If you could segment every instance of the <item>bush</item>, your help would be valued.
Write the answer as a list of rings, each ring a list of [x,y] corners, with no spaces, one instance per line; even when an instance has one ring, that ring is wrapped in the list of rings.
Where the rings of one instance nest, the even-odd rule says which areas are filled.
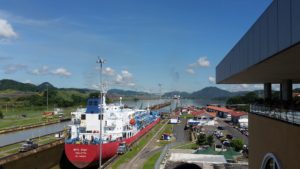
[[[240,139],[233,139],[231,143],[231,145],[234,149],[234,150],[238,152],[243,149],[243,145],[244,145],[242,140]]]
[[[4,115],[0,109],[0,119],[3,119],[4,117]]]
[[[200,145],[205,145],[206,143],[206,135],[201,133],[197,138],[197,144]]]
[[[213,135],[209,135],[206,139],[208,145],[213,146],[211,145],[215,142],[214,141]]]

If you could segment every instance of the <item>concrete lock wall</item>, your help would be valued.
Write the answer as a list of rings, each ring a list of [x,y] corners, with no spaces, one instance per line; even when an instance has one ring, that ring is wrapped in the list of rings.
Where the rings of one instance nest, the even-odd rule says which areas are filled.
[[[299,156],[300,148],[300,126],[298,126],[276,120],[269,118],[249,113],[249,118],[249,164],[249,169],[260,169],[264,156],[268,153],[273,153],[277,158],[281,164],[283,169],[293,169],[300,168],[300,160]]]
[[[262,61],[291,46],[300,42],[300,0],[274,0],[271,4],[246,33],[218,65],[216,69],[216,79],[217,83],[222,83],[222,81]]]
[[[11,161],[0,166],[0,169],[48,169],[59,163],[62,157],[64,148],[64,144],[59,144],[47,149],[43,150],[38,152],[19,159],[17,160]]]

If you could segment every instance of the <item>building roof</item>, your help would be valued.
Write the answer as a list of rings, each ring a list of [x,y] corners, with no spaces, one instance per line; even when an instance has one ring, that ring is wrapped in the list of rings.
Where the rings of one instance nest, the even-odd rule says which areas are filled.
[[[205,107],[208,109],[210,109],[215,111],[224,112],[230,114],[231,116],[238,117],[249,114],[246,112],[241,111],[237,111],[223,107],[209,106]]]
[[[247,112],[239,111],[233,111],[229,113],[231,116],[238,117],[246,115],[248,115],[248,113]]]
[[[233,110],[225,108],[226,107],[224,107],[210,106],[205,107],[208,109],[213,109],[211,110],[222,112],[229,113],[233,111]]]
[[[223,164],[227,163],[226,159],[225,159],[224,155],[211,155],[201,154],[179,153],[171,153],[169,160],[171,161],[190,162],[195,162],[208,163],[219,164]]]

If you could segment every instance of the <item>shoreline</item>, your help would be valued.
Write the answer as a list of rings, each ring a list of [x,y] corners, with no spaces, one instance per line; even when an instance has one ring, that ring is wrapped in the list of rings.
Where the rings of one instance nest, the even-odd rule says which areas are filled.
[[[56,121],[45,122],[43,123],[36,124],[23,126],[11,128],[0,130],[0,134],[4,134],[12,132],[16,132],[18,131],[25,130],[33,128],[42,127],[40,126],[45,126],[53,124],[55,124],[66,121],[70,121],[72,119],[70,118],[63,118],[65,119],[60,119]]]

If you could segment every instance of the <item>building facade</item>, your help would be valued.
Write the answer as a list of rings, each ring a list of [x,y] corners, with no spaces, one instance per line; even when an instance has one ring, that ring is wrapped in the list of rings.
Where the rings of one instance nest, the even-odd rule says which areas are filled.
[[[293,84],[300,84],[300,28],[300,0],[273,0],[269,7],[265,11],[234,47],[230,51],[218,65],[216,69],[216,81],[220,84],[264,84],[264,94],[265,102],[252,105],[249,114],[249,169],[267,169],[271,168],[282,169],[293,169],[300,168],[300,105],[293,102]],[[280,84],[280,92],[279,101],[272,98],[272,84]]]

